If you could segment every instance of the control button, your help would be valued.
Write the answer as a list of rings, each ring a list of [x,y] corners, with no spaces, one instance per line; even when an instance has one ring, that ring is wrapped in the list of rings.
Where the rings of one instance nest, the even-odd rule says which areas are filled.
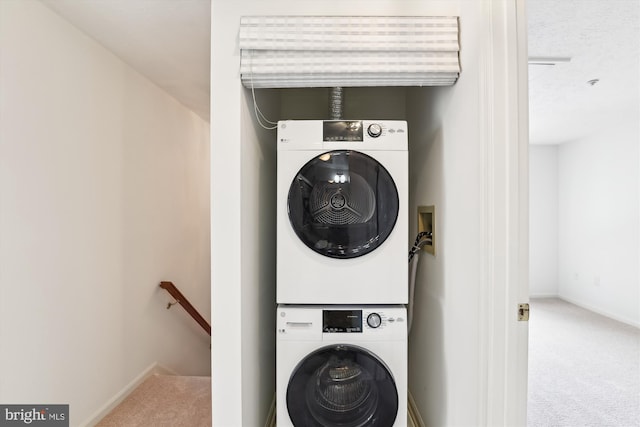
[[[367,320],[367,324],[372,328],[377,328],[381,325],[382,321],[381,316],[377,313],[372,313],[368,315]]]
[[[371,137],[375,138],[379,137],[382,133],[382,129],[381,125],[374,123],[375,124],[370,124],[368,127],[367,132]]]

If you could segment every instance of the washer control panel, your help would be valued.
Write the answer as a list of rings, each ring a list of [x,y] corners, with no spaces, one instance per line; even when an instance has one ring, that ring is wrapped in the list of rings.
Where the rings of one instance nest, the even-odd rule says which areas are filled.
[[[363,315],[362,310],[323,310],[323,324],[322,329],[323,333],[362,333],[363,329]]]
[[[380,327],[382,323],[382,319],[379,313],[373,312],[375,313],[370,313],[367,317],[367,325],[372,328],[376,328]]]
[[[406,309],[403,305],[365,306],[311,306],[281,305],[278,307],[277,330],[279,339],[290,340],[299,339],[329,341],[342,340],[346,339],[359,341],[389,339],[399,339],[406,336],[407,324]]]

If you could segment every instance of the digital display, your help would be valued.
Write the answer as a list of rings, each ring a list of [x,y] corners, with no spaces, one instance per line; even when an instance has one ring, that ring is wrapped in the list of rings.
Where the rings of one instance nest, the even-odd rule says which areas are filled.
[[[323,310],[323,332],[328,333],[362,333],[362,310]]]
[[[362,121],[348,121],[341,120],[337,121],[323,121],[323,141],[363,141],[363,126]]]

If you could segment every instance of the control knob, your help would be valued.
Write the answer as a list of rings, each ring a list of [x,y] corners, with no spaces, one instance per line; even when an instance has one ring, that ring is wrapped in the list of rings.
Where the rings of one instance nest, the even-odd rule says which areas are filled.
[[[375,138],[379,137],[382,133],[382,128],[380,124],[374,123],[369,125],[367,129],[367,133],[373,138]]]
[[[367,324],[372,328],[378,328],[381,324],[382,323],[381,316],[377,313],[372,313],[368,315],[367,320]]]

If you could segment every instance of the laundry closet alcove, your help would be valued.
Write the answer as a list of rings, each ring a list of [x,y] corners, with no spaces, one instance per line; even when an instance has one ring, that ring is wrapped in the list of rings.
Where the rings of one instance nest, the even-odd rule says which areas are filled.
[[[414,325],[409,342],[409,388],[425,425],[482,425],[487,418],[487,373],[478,367],[486,366],[489,347],[506,345],[502,339],[487,345],[488,328],[481,302],[490,298],[482,271],[486,266],[480,256],[485,248],[482,236],[483,195],[490,182],[485,181],[487,132],[512,121],[507,114],[515,96],[494,97],[494,92],[514,83],[509,78],[517,63],[507,61],[507,49],[517,42],[515,8],[502,0],[481,2],[458,0],[429,2],[404,0],[297,2],[244,0],[235,2],[212,0],[212,199],[213,409],[214,425],[264,425],[272,405],[275,387],[276,263],[276,132],[261,127],[253,102],[268,121],[329,119],[329,87],[344,87],[344,119],[407,120],[409,140],[409,230],[407,244],[417,235],[417,206],[434,205],[438,210],[438,256],[424,255],[419,267]],[[433,51],[421,55],[408,44],[384,65],[415,67],[403,72],[393,68],[383,71],[371,61],[382,57],[355,44],[348,51],[315,48],[320,40],[305,40],[290,29],[289,43],[298,45],[305,58],[273,60],[282,44],[269,39],[261,46],[245,44],[255,40],[256,21],[347,19],[364,16],[369,19],[453,17],[457,39],[455,52]],[[416,68],[421,62],[433,65],[440,61],[442,76]],[[360,75],[352,75],[348,65],[360,61]],[[377,45],[369,34],[356,43]],[[309,65],[302,77],[293,73],[304,68],[293,64]],[[317,39],[330,35],[330,30],[316,32]],[[490,389],[496,400],[506,396]],[[338,51],[340,60],[326,59]],[[305,22],[298,27],[315,28]]]

